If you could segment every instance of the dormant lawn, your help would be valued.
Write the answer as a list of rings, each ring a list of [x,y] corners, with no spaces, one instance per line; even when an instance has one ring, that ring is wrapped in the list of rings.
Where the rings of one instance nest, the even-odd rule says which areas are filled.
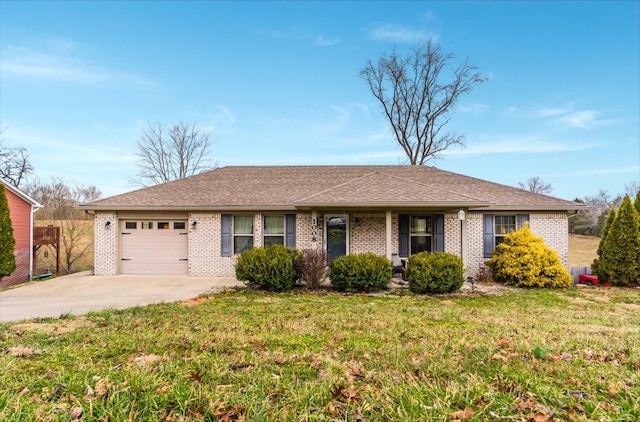
[[[248,291],[230,291],[181,303],[93,313],[83,317],[68,317],[0,325],[0,420],[173,421],[207,420],[288,421],[397,421],[454,420],[539,421],[640,420],[640,290],[590,287],[552,291],[510,290],[499,296],[455,295],[434,297],[410,295],[405,289],[382,295],[343,295],[329,292],[273,294]]]

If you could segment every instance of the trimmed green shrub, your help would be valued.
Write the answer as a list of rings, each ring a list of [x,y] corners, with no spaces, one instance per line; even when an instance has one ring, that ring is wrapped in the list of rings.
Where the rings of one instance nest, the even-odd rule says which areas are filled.
[[[330,267],[329,277],[333,288],[340,291],[363,291],[368,292],[386,289],[392,277],[393,267],[391,261],[385,257],[379,256],[372,253],[365,253],[361,254],[344,255],[334,259]]]
[[[304,249],[295,262],[297,272],[301,280],[306,283],[307,287],[314,289],[318,289],[327,276],[328,268],[328,255],[326,250],[322,249]]]
[[[422,252],[410,256],[408,260],[407,269],[407,278],[410,290],[415,293],[449,293],[458,290],[462,285],[464,281],[463,271],[463,263],[461,258],[453,254],[440,252],[436,253],[426,252]]]
[[[14,253],[15,243],[14,233],[10,216],[8,201],[6,195],[4,184],[0,183],[0,280],[5,276],[12,274],[16,269],[16,265]]]
[[[490,260],[485,263],[490,268],[495,281],[518,287],[570,287],[572,283],[572,278],[566,268],[563,267],[556,251],[547,246],[542,238],[537,236],[529,229],[528,223],[522,228],[505,236],[504,241],[497,245]]]
[[[300,252],[296,249],[279,245],[274,245],[261,248],[255,248],[242,252],[237,261],[235,268],[236,278],[241,281],[250,286],[272,291],[286,291],[292,289],[298,278],[297,272],[294,264],[298,257]]]
[[[601,242],[598,250],[599,257],[595,264],[598,277],[604,281],[609,281],[612,285],[623,286],[633,286],[640,285],[640,219],[629,197],[625,196],[615,218]]]

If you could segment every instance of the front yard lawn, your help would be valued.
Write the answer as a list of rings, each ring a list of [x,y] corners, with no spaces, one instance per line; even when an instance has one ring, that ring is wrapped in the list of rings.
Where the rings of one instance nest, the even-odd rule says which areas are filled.
[[[212,420],[317,421],[532,420],[537,421],[640,420],[640,289],[574,288],[562,290],[515,290],[500,296],[414,296],[405,292],[385,295],[344,295],[333,293],[299,293],[272,294],[248,291],[231,291],[185,302],[92,313],[83,317],[66,317],[0,325],[0,421],[42,420],[151,421]]]

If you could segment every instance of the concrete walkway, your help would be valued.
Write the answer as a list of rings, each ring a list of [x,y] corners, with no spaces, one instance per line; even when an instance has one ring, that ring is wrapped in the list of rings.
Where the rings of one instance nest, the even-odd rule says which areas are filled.
[[[16,321],[40,317],[49,317],[56,318],[66,314],[79,315],[92,311],[108,309],[121,309],[158,303],[168,303],[193,298],[212,290],[226,287],[243,286],[244,284],[231,277],[197,277],[175,276],[132,276],[128,275],[108,276],[92,276],[88,271],[24,285],[0,292],[0,322]]]

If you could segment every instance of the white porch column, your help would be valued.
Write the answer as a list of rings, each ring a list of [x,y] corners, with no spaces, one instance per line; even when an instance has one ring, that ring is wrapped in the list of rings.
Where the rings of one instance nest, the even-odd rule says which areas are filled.
[[[467,268],[468,264],[468,229],[467,231],[468,225],[468,219],[466,219],[462,221],[461,232],[461,250],[462,254],[461,259],[462,257],[464,267]]]
[[[387,257],[390,261],[392,257],[392,215],[390,210],[386,210],[386,251]]]

